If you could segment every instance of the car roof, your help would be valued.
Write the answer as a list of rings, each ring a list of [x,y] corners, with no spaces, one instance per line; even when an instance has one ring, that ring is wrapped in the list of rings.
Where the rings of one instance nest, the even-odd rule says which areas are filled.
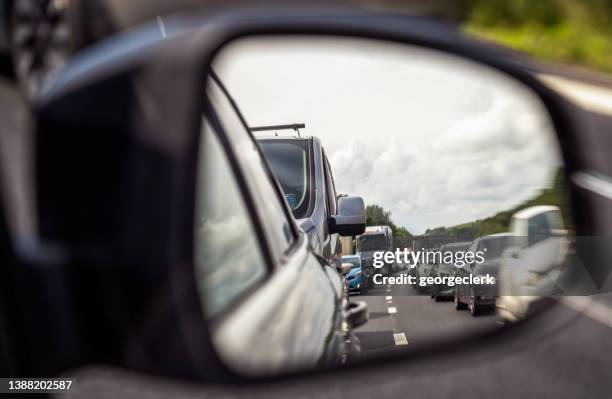
[[[538,206],[535,206],[524,209],[514,214],[512,218],[521,219],[528,219],[536,215],[547,212],[554,211],[559,211],[559,208],[557,206],[547,205],[542,205]]]
[[[361,235],[376,234],[384,234],[389,231],[389,226],[367,226],[363,234]]]
[[[457,242],[445,244],[441,245],[440,248],[444,248],[445,249],[449,248],[462,247],[469,247],[471,244],[471,242],[467,241],[469,242]]]
[[[286,141],[305,141],[310,140],[314,137],[310,136],[301,136],[299,137],[291,135],[256,135],[255,138],[258,141],[275,141],[279,140]]]

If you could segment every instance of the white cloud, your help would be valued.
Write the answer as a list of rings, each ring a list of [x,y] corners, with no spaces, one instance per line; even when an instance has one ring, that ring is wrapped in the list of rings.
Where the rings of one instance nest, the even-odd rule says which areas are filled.
[[[549,183],[552,173],[559,163],[558,148],[552,136],[548,120],[538,101],[519,85],[495,72],[468,62],[426,50],[377,42],[338,40],[290,41],[262,42],[254,39],[234,46],[223,54],[215,68],[252,125],[294,122],[306,122],[307,128],[303,133],[316,135],[322,140],[331,163],[339,192],[363,196],[367,203],[377,203],[390,210],[394,221],[419,234],[427,228],[460,223],[487,216],[508,208],[534,195]]]

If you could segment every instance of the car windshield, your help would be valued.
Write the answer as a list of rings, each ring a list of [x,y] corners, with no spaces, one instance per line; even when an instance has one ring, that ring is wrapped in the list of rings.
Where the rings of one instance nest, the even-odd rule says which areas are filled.
[[[269,163],[282,188],[284,195],[296,218],[301,218],[305,217],[308,210],[309,186],[309,163],[308,158],[307,143],[303,141],[265,140],[260,140],[259,142],[263,152]]]
[[[370,235],[366,236],[359,237],[359,249],[362,251],[378,250],[382,250],[386,249],[386,240],[384,235]]]
[[[486,259],[495,259],[501,257],[503,252],[509,245],[511,241],[511,236],[502,236],[500,237],[493,237],[483,240],[482,245],[482,250],[486,249]]]
[[[352,268],[356,268],[361,266],[361,262],[359,257],[352,257],[348,258],[342,258],[342,263],[350,263],[352,264]]]

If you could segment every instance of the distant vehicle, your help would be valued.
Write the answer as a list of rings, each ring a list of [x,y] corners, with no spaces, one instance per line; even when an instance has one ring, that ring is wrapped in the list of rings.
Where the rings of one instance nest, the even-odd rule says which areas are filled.
[[[346,255],[342,257],[342,263],[351,263],[352,267],[350,271],[347,275],[348,284],[349,292],[353,292],[357,291],[361,294],[367,294],[369,288],[365,281],[363,277],[362,270],[361,257],[358,255]]]
[[[434,277],[447,277],[454,276],[458,267],[454,264],[442,262],[436,262],[429,268],[429,276]],[[447,298],[451,298],[454,294],[454,288],[444,284],[440,285],[435,285],[429,286],[430,296],[437,301]],[[453,254],[460,251],[466,251],[470,248],[471,242],[456,242],[458,243],[444,244],[440,248],[439,250],[443,256],[447,252],[452,252]]]
[[[362,267],[365,279],[370,288],[373,286],[373,280],[372,278],[374,274],[381,273],[386,276],[392,275],[394,265],[385,264],[382,268],[378,269],[374,268],[374,253],[377,252],[393,251],[393,232],[389,226],[367,226],[363,234],[357,237],[357,254],[361,256]]]
[[[497,280],[502,256],[511,243],[512,233],[499,233],[478,238],[473,242],[468,251],[474,253],[481,251],[485,253],[484,258],[484,262],[479,264],[475,262],[470,263],[460,268],[456,268],[456,276],[460,277],[484,275],[488,274],[492,276]],[[461,284],[455,286],[454,295],[455,308],[459,310],[468,308],[473,316],[477,315],[486,308],[490,310],[494,310],[496,302],[497,292],[497,284],[493,285],[481,285]]]
[[[340,236],[354,236],[362,233],[365,228],[365,207],[362,197],[337,197],[332,171],[320,140],[315,137],[260,136],[256,138],[283,191],[286,200],[298,224],[308,235],[310,244],[314,251],[339,268],[342,254],[342,247]],[[340,214],[350,208],[353,215],[358,214],[363,216],[363,223],[359,227],[348,230],[337,229],[337,222]],[[252,131],[273,130],[284,128],[300,128],[304,125],[284,125],[255,128],[251,128]]]
[[[500,314],[505,320],[514,321],[527,315],[531,303],[541,297],[551,295],[555,289],[555,282],[559,276],[568,251],[569,243],[560,210],[555,206],[534,206],[520,211],[513,215],[510,226],[512,237],[511,247],[503,255],[499,273],[499,297],[497,301],[497,307]]]
[[[430,276],[432,269],[434,265],[425,261],[424,259],[420,259],[415,265],[410,265],[412,266],[409,270],[409,274],[414,276],[416,283],[415,288],[420,294],[425,294],[430,292],[430,287],[426,285],[423,286],[419,284],[421,277],[425,277]],[[425,254],[425,251],[435,251],[439,249],[439,247],[434,247],[430,248],[420,248],[416,250],[421,251]]]

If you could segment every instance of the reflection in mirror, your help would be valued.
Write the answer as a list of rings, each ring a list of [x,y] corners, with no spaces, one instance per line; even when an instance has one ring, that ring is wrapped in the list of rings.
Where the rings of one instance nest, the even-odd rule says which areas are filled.
[[[248,127],[271,127],[252,132],[283,194],[279,196],[308,242],[303,249],[297,237],[283,262],[271,260],[271,274],[227,310],[215,333],[219,354],[240,373],[266,374],[299,368],[342,364],[497,328],[502,320],[515,320],[526,316],[534,299],[550,294],[568,251],[572,221],[561,158],[549,115],[537,97],[524,85],[497,71],[462,58],[418,47],[364,39],[294,36],[243,38],[223,48],[213,63],[217,84],[223,85],[236,104]],[[198,261],[200,290],[217,287],[212,299],[203,294],[202,301],[232,301],[236,287],[221,287],[211,279],[237,268],[236,279],[245,283],[259,279],[256,250],[249,250],[252,232],[245,228],[235,243],[242,252],[232,258],[219,253],[219,266],[204,255]],[[332,222],[343,219],[341,202],[348,196],[362,199],[366,206],[365,228],[341,238]],[[206,244],[207,236],[196,236],[196,247],[214,251],[223,229]],[[264,230],[279,221],[258,220]],[[229,228],[238,213],[219,225]],[[226,187],[222,202],[233,203]],[[215,223],[202,220],[202,233]],[[242,168],[250,169],[246,161],[238,160]],[[262,206],[254,193],[254,208]],[[265,240],[258,243],[264,249],[271,243]],[[260,187],[263,182],[245,182]]]

